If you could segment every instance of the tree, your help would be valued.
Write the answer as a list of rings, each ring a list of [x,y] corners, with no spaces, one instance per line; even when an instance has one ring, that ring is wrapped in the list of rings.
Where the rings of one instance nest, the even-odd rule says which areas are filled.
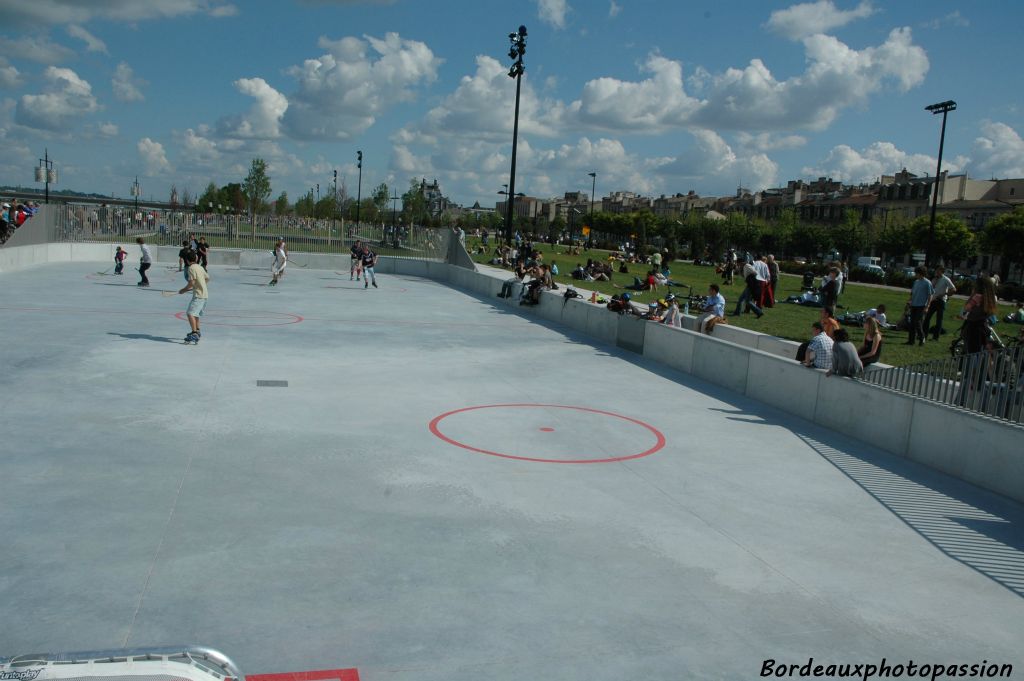
[[[314,212],[314,192],[311,190],[295,202],[295,213],[301,217],[311,217]]]
[[[796,226],[792,232],[791,245],[795,254],[803,255],[809,259],[815,259],[826,252],[831,246],[830,232],[825,228],[816,224],[804,223]]]
[[[427,216],[427,207],[426,200],[423,194],[420,190],[420,184],[416,179],[412,179],[408,190],[402,195],[402,213],[404,222],[409,223],[423,224],[426,220]]]
[[[242,190],[254,214],[259,212],[271,193],[270,178],[267,174],[266,162],[260,158],[254,158],[251,163],[250,171],[242,184]]]
[[[942,213],[936,215],[934,235],[934,243],[930,243],[930,216],[924,215],[914,220],[910,227],[913,244],[916,248],[927,249],[931,245],[929,256],[932,265],[937,264],[939,260],[955,264],[977,253],[977,246],[973,234],[961,220],[950,214]]]
[[[197,199],[197,208],[202,212],[212,212],[216,210],[216,206],[219,200],[218,190],[215,184],[211,181],[207,186],[203,194]],[[211,203],[213,206],[211,210]]]
[[[832,239],[836,249],[840,252],[842,259],[847,260],[860,251],[867,245],[867,236],[865,230],[861,227],[859,216],[856,211],[846,209],[843,215],[843,221],[832,229]]]
[[[373,215],[379,219],[387,209],[389,198],[389,186],[385,183],[381,183],[375,188],[371,194],[371,199],[374,209]],[[361,216],[361,219],[365,220],[370,218]]]
[[[875,244],[887,257],[895,259],[901,258],[910,252],[913,247],[913,236],[907,225],[900,221],[894,221],[884,226],[878,234]]]
[[[182,207],[187,208],[193,205],[194,201],[194,198],[189,188],[185,187],[182,191],[181,196],[181,203]]]
[[[1010,267],[1012,263],[1024,264],[1024,208],[1018,207],[1013,211],[1001,215],[987,223],[979,235],[980,246],[983,251],[991,255],[1000,254],[1000,275],[1003,282],[1009,278]]]
[[[289,200],[286,191],[283,190],[275,202],[275,214],[279,216],[287,214],[289,209]]]

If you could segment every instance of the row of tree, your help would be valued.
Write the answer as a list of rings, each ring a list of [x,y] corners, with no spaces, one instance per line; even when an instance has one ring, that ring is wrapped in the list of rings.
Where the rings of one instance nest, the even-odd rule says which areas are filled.
[[[894,259],[931,248],[932,259],[954,264],[969,261],[980,253],[1001,255],[1002,276],[1005,280],[1011,263],[1024,264],[1024,209],[1019,208],[989,221],[981,231],[975,233],[953,214],[937,214],[933,244],[928,214],[911,221],[890,216],[863,223],[858,212],[848,211],[838,224],[830,225],[800,221],[795,210],[784,210],[776,221],[752,220],[742,213],[732,213],[724,220],[712,220],[694,213],[681,218],[660,218],[647,211],[622,214],[598,212],[591,216],[581,216],[576,225],[569,225],[560,217],[549,223],[517,217],[512,225],[515,230],[553,238],[562,237],[582,238],[582,227],[591,227],[591,239],[620,243],[628,241],[642,245],[659,244],[674,252],[688,251],[691,255],[718,258],[730,247],[752,252],[772,253],[779,257],[804,257],[812,260],[836,254],[843,260],[870,253]],[[502,234],[505,228],[502,216],[492,214],[485,216],[463,216],[457,223],[465,229],[479,228]]]
[[[571,225],[559,216],[551,222],[536,218],[515,217],[515,230],[551,237],[582,238],[584,226],[589,228],[591,239],[619,242],[628,241],[645,246],[657,242],[673,252],[682,252],[685,246],[693,256],[719,257],[729,246],[752,252],[770,252],[779,256],[815,259],[837,253],[841,259],[851,259],[857,254],[874,253],[896,260],[916,251],[931,250],[932,257],[954,265],[983,253],[1000,255],[1004,279],[1011,263],[1024,263],[1024,210],[1020,209],[998,216],[976,234],[954,215],[938,214],[932,237],[929,215],[910,221],[877,216],[865,224],[857,211],[847,211],[837,225],[801,222],[795,210],[786,209],[774,221],[752,220],[742,213],[732,213],[722,222],[692,212],[681,218],[660,218],[647,210],[624,214],[600,212],[590,215],[572,213]],[[412,179],[404,195],[393,194],[385,182],[374,187],[365,198],[353,199],[343,191],[316,198],[312,189],[292,204],[284,191],[270,204],[271,184],[264,159],[254,158],[245,180],[218,188],[212,181],[196,202],[198,210],[220,209],[229,212],[260,214],[269,213],[306,217],[414,224],[433,227],[456,225],[468,230],[479,228],[494,233],[504,230],[504,217],[492,212],[458,215],[432,213],[416,179]]]

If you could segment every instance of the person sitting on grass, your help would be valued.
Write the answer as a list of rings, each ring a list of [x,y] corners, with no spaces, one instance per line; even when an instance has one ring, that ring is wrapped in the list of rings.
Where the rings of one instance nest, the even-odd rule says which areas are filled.
[[[575,269],[571,273],[571,278],[575,280],[592,281],[593,279],[583,266],[582,264],[578,263]]]
[[[832,349],[835,342],[825,333],[822,323],[817,321],[812,324],[812,339],[798,348],[797,359],[808,367],[829,370],[832,366]]]
[[[829,337],[835,340],[835,332],[840,328],[840,324],[834,316],[834,313],[832,309],[827,307],[822,307],[820,313],[820,321],[825,332]]]
[[[863,342],[858,352],[860,358],[863,366],[867,366],[879,360],[883,342],[883,338],[878,321],[875,318],[869,317],[864,320],[864,329],[865,333]]]
[[[857,350],[850,341],[848,333],[845,329],[840,328],[835,331],[835,340],[832,350],[832,366],[826,371],[826,376],[836,375],[848,377],[855,377],[863,373],[863,366]]]
[[[720,292],[720,286],[715,283],[709,284],[707,300],[702,308],[702,313],[697,322],[697,328],[698,332],[707,334],[711,333],[715,325],[724,322],[726,301]]]
[[[866,317],[875,319],[880,328],[890,328],[887,322],[886,311],[886,306],[883,304],[879,304],[878,306],[867,311]]]

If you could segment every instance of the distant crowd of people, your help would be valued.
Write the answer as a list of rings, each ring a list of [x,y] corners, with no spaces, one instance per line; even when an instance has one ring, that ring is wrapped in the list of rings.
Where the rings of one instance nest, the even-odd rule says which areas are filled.
[[[0,211],[0,244],[6,243],[16,230],[37,213],[38,209],[38,204],[32,201],[20,202],[16,199],[2,202],[2,211]]]

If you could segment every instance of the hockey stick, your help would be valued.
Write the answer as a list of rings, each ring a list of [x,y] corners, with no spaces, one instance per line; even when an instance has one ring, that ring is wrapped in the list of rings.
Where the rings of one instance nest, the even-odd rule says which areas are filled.
[[[96,274],[101,275],[108,275],[110,274],[110,270],[114,268],[116,266],[112,266],[107,268],[107,270],[99,272],[96,272]]]
[[[289,258],[287,262],[295,264],[298,267],[302,268],[306,268],[309,264],[302,264],[290,258]]]
[[[169,297],[173,296],[178,295],[178,291],[173,291],[163,290],[165,291],[161,291],[161,296],[164,297]]]

